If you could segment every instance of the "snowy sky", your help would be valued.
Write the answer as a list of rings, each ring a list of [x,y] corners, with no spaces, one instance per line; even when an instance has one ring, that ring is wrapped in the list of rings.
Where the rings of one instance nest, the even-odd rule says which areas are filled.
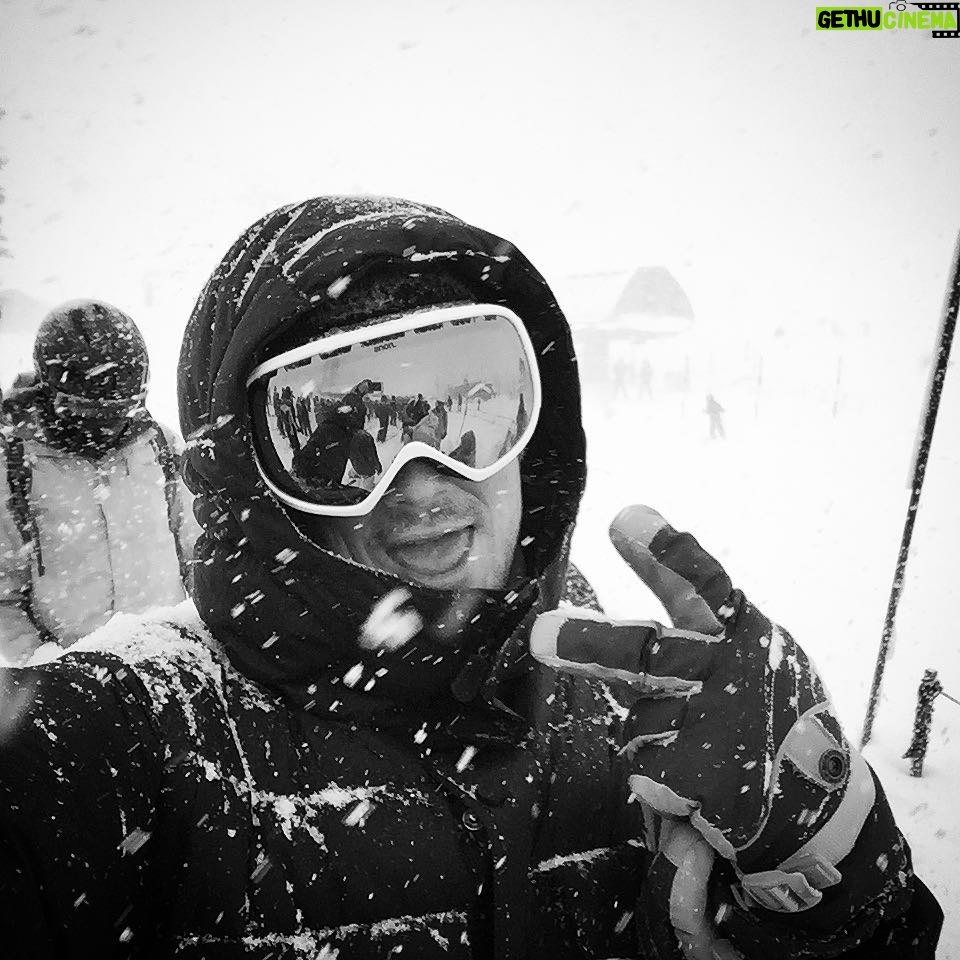
[[[325,192],[393,193],[438,204],[514,241],[538,264],[561,298],[582,308],[583,274],[632,270],[639,264],[664,263],[679,277],[703,322],[761,331],[774,325],[849,324],[853,315],[905,331],[922,327],[931,339],[953,236],[960,224],[960,41],[933,40],[927,32],[829,33],[814,31],[814,6],[806,2],[669,3],[556,0],[290,2],[147,0],[1,0],[0,147],[5,155],[3,226],[14,259],[0,263],[0,287],[14,287],[45,304],[85,294],[107,298],[130,310],[144,328],[154,353],[156,403],[173,412],[169,378],[180,332],[201,284],[225,248],[249,222],[276,205]]]

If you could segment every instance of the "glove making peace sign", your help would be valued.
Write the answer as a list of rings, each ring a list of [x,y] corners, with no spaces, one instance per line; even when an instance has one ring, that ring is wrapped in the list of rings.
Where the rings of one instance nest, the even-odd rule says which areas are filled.
[[[656,512],[642,505],[624,509],[611,524],[610,537],[623,558],[664,604],[674,627],[652,622],[614,622],[580,610],[558,610],[539,616],[531,635],[531,651],[540,661],[557,669],[630,685],[634,692],[622,750],[630,759],[629,788],[643,806],[649,847],[658,854],[652,869],[669,887],[670,920],[686,957],[740,956],[728,942],[716,938],[713,922],[719,904],[721,924],[739,949],[761,947],[772,922],[778,943],[830,940],[830,956],[854,929],[867,906],[893,894],[898,871],[909,871],[909,861],[872,771],[844,737],[816,670],[790,635],[760,613],[731,582],[725,571],[689,534],[677,532]],[[716,855],[725,869],[713,869]]]

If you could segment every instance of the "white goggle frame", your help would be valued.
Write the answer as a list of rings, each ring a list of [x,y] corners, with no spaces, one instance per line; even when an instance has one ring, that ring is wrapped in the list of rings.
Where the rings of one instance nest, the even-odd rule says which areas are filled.
[[[526,427],[509,451],[489,466],[481,468],[471,467],[420,441],[414,440],[404,445],[366,497],[356,504],[342,505],[320,504],[297,497],[278,487],[267,474],[254,447],[254,459],[261,478],[273,494],[284,503],[298,510],[318,516],[347,517],[362,516],[371,512],[390,487],[393,480],[406,464],[416,459],[432,460],[470,481],[483,481],[496,474],[523,451],[535,432],[541,407],[541,387],[536,354],[525,326],[514,312],[502,305],[470,303],[443,307],[435,307],[388,317],[375,323],[321,338],[283,353],[258,365],[246,379],[247,390],[254,381],[285,366],[363,342],[442,323],[491,315],[505,318],[515,330],[523,348],[531,382],[533,398]]]

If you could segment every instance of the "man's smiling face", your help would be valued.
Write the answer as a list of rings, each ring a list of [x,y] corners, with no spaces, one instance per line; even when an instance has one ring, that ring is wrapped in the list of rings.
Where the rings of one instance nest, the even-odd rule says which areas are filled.
[[[413,460],[400,471],[390,488],[371,513],[361,517],[325,518],[322,522],[325,544],[339,555],[411,582],[438,589],[503,588],[507,583],[516,550],[522,509],[519,459],[515,459],[492,477],[478,483],[439,469],[431,461]]]

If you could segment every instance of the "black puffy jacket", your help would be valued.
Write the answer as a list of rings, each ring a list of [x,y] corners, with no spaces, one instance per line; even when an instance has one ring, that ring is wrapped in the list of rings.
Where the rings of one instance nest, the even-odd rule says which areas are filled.
[[[429,722],[385,729],[320,717],[291,706],[233,669],[186,604],[174,618],[142,622],[122,615],[56,665],[11,672],[5,703],[28,697],[31,705],[1,749],[3,943],[19,943],[21,956],[314,958],[318,956],[388,957],[392,950],[416,957],[577,957],[635,953],[630,923],[645,853],[631,840],[624,772],[616,772],[617,705],[599,687],[562,680],[548,671],[530,673],[509,696],[533,723],[532,732],[513,743],[472,743],[471,731],[447,730]]]

